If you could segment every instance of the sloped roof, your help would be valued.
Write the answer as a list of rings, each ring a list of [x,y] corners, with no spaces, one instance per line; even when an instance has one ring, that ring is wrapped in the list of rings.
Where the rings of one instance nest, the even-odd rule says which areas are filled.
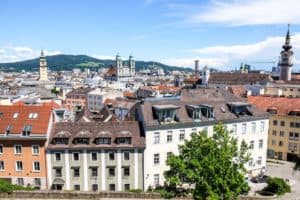
[[[276,109],[277,111],[277,115],[286,116],[290,111],[294,111],[300,109],[300,98],[291,98],[281,97],[261,96],[249,96],[248,98],[248,102],[255,105],[261,110],[266,111],[269,109]]]
[[[5,133],[8,126],[9,125],[11,125],[10,135],[19,134],[21,133],[25,125],[31,125],[32,127],[31,134],[39,134],[46,135],[51,114],[52,106],[50,105],[15,105],[5,106],[1,105],[0,108],[1,117],[0,118],[0,132],[1,134]],[[30,113],[36,113],[36,118],[29,118]],[[14,114],[19,115],[15,118],[13,118]]]
[[[215,73],[211,73],[209,79],[209,84],[222,84],[235,85],[252,84],[256,83],[269,82],[273,81],[273,80],[269,74],[249,73],[237,73],[221,72],[217,72]]]

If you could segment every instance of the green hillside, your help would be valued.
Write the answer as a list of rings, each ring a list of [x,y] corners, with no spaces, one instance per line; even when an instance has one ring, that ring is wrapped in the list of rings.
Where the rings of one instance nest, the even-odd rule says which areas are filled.
[[[107,67],[114,63],[114,61],[106,59],[107,60],[97,59],[89,56],[83,55],[67,55],[59,54],[61,55],[48,56],[46,57],[47,61],[48,68],[54,71],[71,70],[74,68],[91,68],[96,69],[100,68]],[[37,71],[39,64],[39,58],[28,60],[18,62],[10,63],[0,63],[0,70],[5,71],[19,71],[23,70],[30,71]],[[185,68],[173,66],[169,66],[164,64],[155,62],[155,66],[156,65],[162,68],[166,71],[176,70],[183,71],[191,71],[191,68]],[[146,69],[154,63],[151,61],[136,61],[136,67],[137,71],[142,69]]]

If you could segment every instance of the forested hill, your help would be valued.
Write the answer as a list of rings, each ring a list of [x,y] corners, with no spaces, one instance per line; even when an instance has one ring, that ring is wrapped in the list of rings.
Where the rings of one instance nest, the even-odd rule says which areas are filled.
[[[99,59],[84,55],[69,55],[59,54],[61,55],[46,56],[48,68],[54,71],[71,70],[74,68],[101,68],[106,67],[114,63],[114,60],[104,59]],[[34,71],[38,70],[39,62],[39,58],[28,60],[18,62],[10,63],[0,63],[0,70],[7,71],[19,71],[23,70],[30,71]],[[137,71],[144,69],[146,69],[151,65],[155,64],[157,66],[162,68],[166,71],[176,70],[183,71],[192,71],[192,69],[166,65],[161,63],[149,61],[136,61],[136,67]]]

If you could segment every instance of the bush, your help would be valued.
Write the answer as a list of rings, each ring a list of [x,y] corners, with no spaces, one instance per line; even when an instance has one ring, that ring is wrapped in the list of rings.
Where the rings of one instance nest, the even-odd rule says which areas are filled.
[[[130,189],[129,192],[136,193],[141,193],[142,191],[142,189]]]
[[[2,179],[0,179],[0,193],[10,193],[17,190],[34,190],[33,188],[29,187],[24,187],[19,185],[15,185],[8,182]]]
[[[271,192],[278,195],[282,195],[288,192],[291,192],[291,187],[281,178],[273,177],[275,178],[270,177],[267,179],[267,183],[268,185],[262,190],[264,191]]]

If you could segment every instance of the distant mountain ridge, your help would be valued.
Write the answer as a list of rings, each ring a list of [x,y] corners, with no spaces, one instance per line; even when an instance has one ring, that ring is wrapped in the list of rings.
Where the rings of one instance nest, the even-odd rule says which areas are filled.
[[[108,59],[99,59],[95,58],[85,55],[72,55],[58,54],[60,55],[46,56],[48,69],[55,71],[60,71],[64,70],[66,71],[71,70],[74,68],[103,68],[108,66],[114,63],[114,60]],[[10,63],[0,63],[0,70],[5,71],[19,71],[23,70],[30,71],[37,71],[39,66],[39,58],[22,61]],[[149,61],[136,61],[135,66],[136,64],[136,70],[138,71],[149,68],[149,66],[154,64],[159,67],[163,68],[166,71],[178,70],[179,71],[192,71],[192,68],[185,68],[181,67],[171,66],[157,62]]]

